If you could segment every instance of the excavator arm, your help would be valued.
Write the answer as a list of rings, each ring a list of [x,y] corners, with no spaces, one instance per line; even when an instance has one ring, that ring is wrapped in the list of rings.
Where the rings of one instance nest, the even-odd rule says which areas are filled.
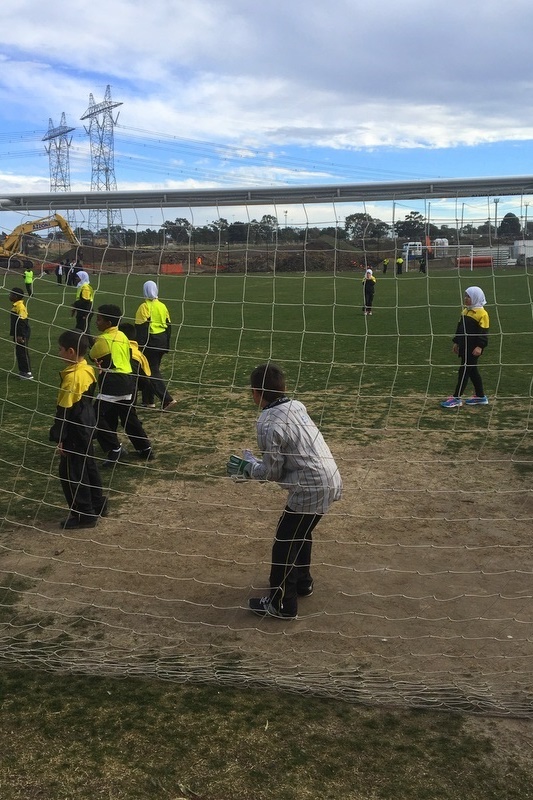
[[[20,225],[7,235],[5,240],[0,243],[0,252],[5,256],[9,256],[21,253],[23,236],[40,230],[56,227],[59,227],[66,239],[71,243],[77,246],[81,246],[74,232],[65,218],[58,214],[55,214],[48,217],[42,218],[24,223]]]
[[[69,242],[77,247],[81,246],[74,232],[65,218],[56,213],[50,216],[27,222],[20,225],[11,232],[0,244],[0,266],[8,268],[34,268],[33,260],[24,255],[23,239],[25,235],[49,228],[58,227]]]

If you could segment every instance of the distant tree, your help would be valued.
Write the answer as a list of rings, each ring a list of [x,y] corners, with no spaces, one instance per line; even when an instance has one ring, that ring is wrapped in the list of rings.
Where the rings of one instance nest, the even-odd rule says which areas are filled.
[[[390,226],[379,219],[373,218],[371,215],[363,213],[358,213],[347,216],[345,219],[344,228],[349,239],[356,239],[371,238],[378,239],[386,237],[390,232]]]
[[[341,240],[346,240],[348,235],[344,228],[336,227],[331,226],[321,229],[321,236],[328,236],[340,239]]]
[[[500,225],[498,227],[498,234],[500,238],[505,239],[514,240],[520,237],[521,233],[521,227],[519,218],[514,213],[507,213],[503,218]]]
[[[439,237],[447,239],[449,243],[454,243],[457,239],[457,229],[448,225],[444,224],[440,226],[439,233]]]
[[[384,238],[391,237],[392,229],[390,225],[378,219],[374,219],[373,224],[373,238],[379,239]]]
[[[132,244],[136,243],[143,246],[160,246],[164,240],[165,232],[164,230],[147,228],[146,230],[137,232],[136,241],[131,242],[128,236],[127,244]]]
[[[404,221],[396,222],[395,225],[396,235],[409,241],[416,241],[421,239],[425,236],[426,222],[425,218],[419,213],[413,211],[407,214]]]
[[[224,218],[219,218],[216,220],[212,221],[211,226],[214,231],[219,235],[221,239],[226,239],[227,232],[229,225],[228,220]]]
[[[188,244],[192,233],[192,225],[190,221],[184,218],[178,218],[173,222],[165,221],[161,227],[170,235],[172,241],[178,244]]]
[[[127,231],[122,225],[114,225],[107,228],[103,228],[96,234],[99,236],[107,239],[110,245],[117,247],[123,247],[126,243],[126,237]]]
[[[278,226],[278,222],[276,217],[271,215],[263,215],[259,223],[258,231],[260,238],[266,241],[273,241],[275,232],[277,231]]]
[[[477,227],[477,232],[482,235],[495,235],[495,226],[491,223],[489,219],[483,224]]]
[[[311,228],[306,228],[299,229],[298,235],[298,239],[303,242],[307,242],[316,239],[320,236],[321,232],[319,228],[315,227]]]
[[[227,230],[227,238],[230,243],[244,243],[248,240],[249,232],[249,228],[248,224],[238,221],[230,224]]]
[[[214,229],[213,225],[194,226],[191,239],[195,242],[205,244],[217,244],[220,240],[219,233]]]
[[[292,227],[283,226],[279,228],[278,233],[278,240],[281,242],[293,242],[298,241],[299,237],[299,230]]]

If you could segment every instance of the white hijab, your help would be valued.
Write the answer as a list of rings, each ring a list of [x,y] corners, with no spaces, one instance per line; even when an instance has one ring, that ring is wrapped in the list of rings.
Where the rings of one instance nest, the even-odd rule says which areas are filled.
[[[370,268],[369,267],[366,271],[366,275],[368,276],[368,275],[372,276],[373,274],[373,270]]]
[[[482,308],[487,302],[483,291],[479,287],[474,286],[467,288],[465,293],[470,297],[471,303],[470,308]]]
[[[153,281],[146,281],[143,286],[143,294],[145,299],[150,300],[156,300],[158,297],[158,289],[156,283]]]
[[[88,273],[84,271],[79,271],[77,274],[77,279],[78,281],[77,286],[80,287],[86,284],[90,284],[90,279]]]

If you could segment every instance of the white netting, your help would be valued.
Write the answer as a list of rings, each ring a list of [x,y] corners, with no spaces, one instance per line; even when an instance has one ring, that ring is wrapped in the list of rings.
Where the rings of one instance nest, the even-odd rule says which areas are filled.
[[[87,235],[81,249],[100,303],[117,303],[132,320],[147,277],[156,278],[173,319],[173,348],[163,363],[171,394],[179,401],[173,412],[139,410],[158,456],[144,465],[131,457],[104,475],[110,513],[94,530],[64,531],[57,526],[66,513],[57,475],[57,455],[47,436],[54,412],[58,375],[57,336],[72,325],[70,310],[76,289],[57,283],[52,265],[73,251],[71,244],[50,240],[28,254],[51,271],[37,277],[30,309],[33,382],[18,380],[9,326],[8,289],[22,282],[20,270],[2,269],[0,415],[3,512],[0,536],[0,654],[8,662],[108,674],[153,675],[168,679],[276,686],[373,703],[395,703],[528,715],[532,709],[531,460],[532,275],[521,196],[499,204],[518,220],[516,238],[490,223],[490,198],[450,201],[423,202],[299,205],[230,208],[123,208],[124,229],[115,243]],[[286,368],[290,393],[305,403],[332,448],[344,481],[344,497],[317,526],[313,553],[315,593],[300,602],[297,621],[262,620],[247,611],[247,599],[266,587],[272,538],[286,494],[273,484],[233,483],[224,475],[227,456],[255,443],[255,410],[247,389],[250,369],[269,358]],[[485,290],[491,322],[490,345],[480,364],[490,405],[444,410],[439,402],[453,390],[458,369],[450,348],[465,288],[475,283]],[[372,318],[363,314],[362,276],[369,265],[377,278]],[[412,221],[413,212],[423,217],[418,235],[393,236],[389,225]],[[72,208],[81,229],[88,211]],[[349,239],[344,236],[345,220],[354,216]],[[406,268],[397,275],[396,259],[403,255]],[[24,213],[20,223],[43,215]]]

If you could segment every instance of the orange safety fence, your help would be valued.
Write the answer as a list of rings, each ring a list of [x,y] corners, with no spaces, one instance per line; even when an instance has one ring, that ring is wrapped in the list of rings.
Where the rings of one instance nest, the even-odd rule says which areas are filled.
[[[183,263],[173,263],[171,264],[161,264],[160,270],[161,274],[174,275],[179,275],[184,274]]]

